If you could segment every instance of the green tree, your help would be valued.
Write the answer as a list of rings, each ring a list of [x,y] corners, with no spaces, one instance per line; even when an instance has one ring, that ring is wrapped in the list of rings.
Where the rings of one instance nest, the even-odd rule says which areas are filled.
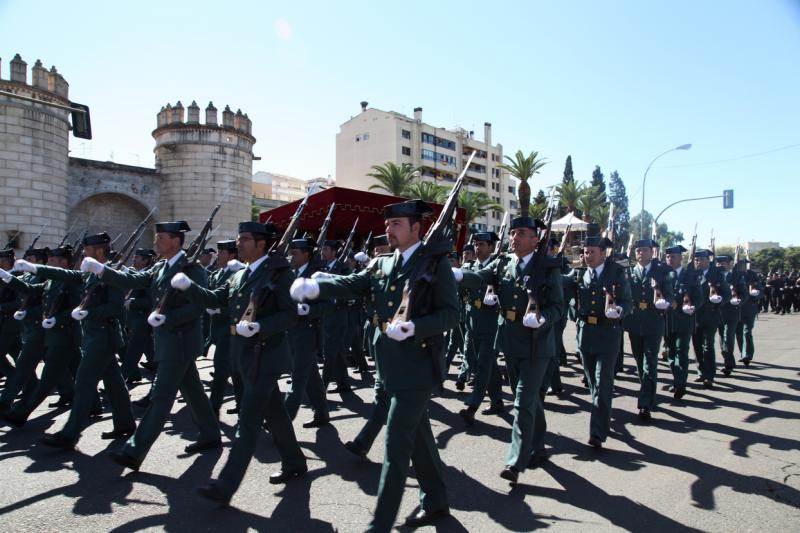
[[[509,156],[505,156],[509,163],[497,165],[498,167],[520,180],[517,190],[519,203],[519,214],[523,216],[529,213],[531,190],[528,181],[534,177],[547,162],[545,159],[539,157],[538,151],[533,151],[526,156],[521,150],[517,150],[514,159]]]
[[[583,211],[584,219],[589,222],[595,222],[598,214],[598,210],[605,205],[605,195],[599,190],[597,186],[584,186],[578,199],[577,206]]]
[[[754,266],[765,273],[776,270],[781,270],[785,269],[785,259],[786,253],[783,248],[775,247],[777,248],[766,248],[752,254],[751,260]]]
[[[614,205],[614,222],[617,241],[627,243],[628,239],[630,224],[630,216],[628,208],[628,199],[625,186],[616,170],[610,174],[609,183],[609,202]]]
[[[543,205],[547,203],[547,197],[542,189],[540,189],[537,193],[537,194],[534,198],[534,205]]]
[[[557,186],[557,191],[560,203],[564,208],[565,214],[569,212],[574,212],[586,188],[585,184],[578,183],[571,181],[572,182],[563,183]]]
[[[684,242],[685,239],[682,232],[669,230],[667,223],[659,223],[657,227],[657,240],[662,249],[676,244]],[[645,235],[638,238],[651,238],[653,216],[646,210],[644,212],[644,225]],[[630,221],[631,227],[634,228],[634,235],[638,235],[636,228],[639,228],[640,215],[635,215]],[[617,238],[618,243],[627,242]]]
[[[466,225],[470,226],[476,219],[485,215],[487,211],[492,210],[502,211],[502,206],[493,201],[485,192],[471,192],[461,189],[458,195],[458,207],[464,208],[466,212]]]
[[[800,247],[789,247],[785,249],[784,270],[790,271],[795,270],[800,270]]]
[[[599,165],[596,165],[592,173],[592,177],[590,185],[597,188],[598,192],[601,196],[604,203],[606,200],[606,188],[603,174]]]
[[[415,168],[411,164],[407,163],[399,165],[390,160],[382,165],[372,165],[372,172],[366,174],[380,182],[372,185],[367,189],[372,190],[382,190],[394,196],[402,196],[407,197],[406,192],[407,187],[411,185],[412,181],[419,177],[419,168]]]
[[[448,189],[435,183],[426,181],[417,180],[407,186],[403,195],[412,198],[434,203],[443,203],[446,199],[448,195]]]
[[[255,199],[254,197],[251,201],[251,221],[254,222],[258,222],[260,217],[261,209],[256,203]]]
[[[574,182],[574,175],[573,171],[571,155],[568,155],[565,162],[565,166],[563,174],[562,183],[566,184],[567,183]]]

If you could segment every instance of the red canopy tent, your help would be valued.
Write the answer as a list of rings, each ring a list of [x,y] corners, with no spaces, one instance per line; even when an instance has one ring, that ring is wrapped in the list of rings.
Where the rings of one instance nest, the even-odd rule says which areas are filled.
[[[384,234],[383,207],[388,204],[403,202],[405,198],[339,187],[333,187],[310,195],[299,224],[299,231],[317,236],[332,203],[336,204],[328,231],[328,239],[346,239],[356,219],[359,221],[354,241],[359,247],[371,230],[374,235]],[[271,218],[271,222],[282,228],[287,227],[300,202],[299,200],[262,213],[259,219],[262,223]],[[458,208],[456,214],[457,238],[456,249],[460,251],[465,242],[467,230],[465,222],[466,214],[464,208]],[[443,208],[441,204],[430,203],[435,212],[423,220],[423,234],[436,219]]]

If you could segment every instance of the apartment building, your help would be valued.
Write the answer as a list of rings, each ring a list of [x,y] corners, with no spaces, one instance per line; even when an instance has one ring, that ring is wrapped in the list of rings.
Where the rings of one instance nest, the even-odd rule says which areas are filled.
[[[336,138],[336,179],[339,186],[361,190],[366,190],[377,181],[367,175],[373,165],[380,165],[390,161],[400,164],[407,163],[421,168],[421,179],[445,186],[453,185],[473,150],[478,151],[465,176],[465,189],[469,192],[484,192],[506,210],[513,212],[517,207],[515,182],[497,166],[503,162],[503,149],[501,144],[492,145],[492,128],[489,122],[484,123],[483,140],[475,138],[474,132],[459,128],[446,129],[422,122],[422,107],[415,108],[413,117],[390,111],[368,108],[367,102],[361,102],[361,113],[341,125]],[[503,211],[492,211],[472,222],[478,230],[498,230],[503,218]]]

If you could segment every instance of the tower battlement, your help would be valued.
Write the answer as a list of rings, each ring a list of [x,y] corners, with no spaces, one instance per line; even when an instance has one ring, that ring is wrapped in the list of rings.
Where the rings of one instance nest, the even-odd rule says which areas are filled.
[[[28,64],[21,58],[20,54],[16,54],[9,64],[9,77],[5,80],[2,75],[2,62],[0,58],[0,86],[5,90],[17,93],[23,88],[25,93],[36,92],[39,99],[46,100],[52,100],[54,96],[68,102],[69,84],[57,70],[55,66],[51,66],[49,72],[43,65],[41,60],[37,59],[31,70],[30,84],[28,78]]]
[[[157,129],[152,133],[155,137],[160,130],[179,128],[194,128],[201,127],[227,130],[233,133],[241,134],[251,138],[253,143],[252,134],[252,123],[247,114],[243,114],[239,108],[235,114],[227,104],[222,113],[222,123],[218,121],[218,110],[211,101],[205,109],[205,123],[200,123],[200,108],[194,100],[186,109],[179,100],[174,106],[169,103],[162,107],[157,116]]]

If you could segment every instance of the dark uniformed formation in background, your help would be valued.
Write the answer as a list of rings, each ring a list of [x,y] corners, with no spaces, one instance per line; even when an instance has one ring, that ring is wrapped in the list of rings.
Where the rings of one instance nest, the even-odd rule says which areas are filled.
[[[411,465],[419,485],[419,512],[405,520],[410,528],[434,523],[450,513],[445,477],[428,414],[431,399],[446,386],[463,393],[462,423],[480,430],[480,417],[505,414],[504,386],[513,398],[513,424],[506,458],[481,458],[498,462],[498,474],[510,483],[550,458],[546,447],[546,394],[564,394],[559,367],[568,364],[563,338],[567,321],[575,322],[577,353],[591,399],[585,442],[599,450],[609,437],[615,376],[623,365],[625,332],[640,385],[637,406],[641,423],[652,423],[658,412],[657,371],[662,348],[671,373],[670,396],[679,402],[693,382],[708,389],[757,356],[753,335],[759,312],[786,314],[800,311],[800,278],[797,272],[757,274],[745,259],[714,254],[713,250],[673,246],[662,251],[648,238],[631,243],[629,254],[614,254],[613,233],[590,224],[572,261],[549,234],[548,220],[519,217],[510,220],[509,233],[475,232],[459,257],[454,251],[451,199],[427,233],[422,230],[432,207],[417,199],[384,207],[385,233],[366,240],[358,253],[321,233],[317,241],[295,230],[306,202],[302,202],[285,232],[271,223],[241,222],[238,237],[207,246],[214,213],[191,244],[184,241],[190,226],[182,221],[156,223],[155,251],[136,247],[144,222],[117,251],[107,233],[85,234],[71,245],[66,238],[52,249],[30,247],[19,260],[11,248],[0,250],[0,413],[5,423],[18,429],[53,392],[59,395],[47,406],[70,409],[65,426],[41,437],[43,444],[66,451],[74,448],[85,428],[107,408],[113,420],[101,438],[118,441],[109,458],[127,469],[138,470],[161,433],[177,397],[188,405],[197,431],[185,449],[190,454],[219,449],[223,443],[218,420],[223,406],[239,417],[232,448],[217,479],[197,491],[207,501],[226,506],[241,484],[261,435],[269,435],[280,456],[281,466],[267,481],[277,485],[304,476],[309,468],[292,425],[302,405],[310,407],[313,416],[298,423],[308,429],[331,424],[327,394],[347,395],[356,385],[373,387],[373,403],[361,431],[343,442],[346,449],[363,459],[385,427],[385,454],[370,531],[388,531],[393,527]],[[207,394],[194,362],[208,353],[213,355],[213,377]],[[143,375],[151,377],[149,393],[132,403],[128,391],[144,384]],[[281,390],[280,379],[290,376],[287,390]],[[459,365],[448,385],[451,365]],[[697,364],[691,369],[690,346]]]

